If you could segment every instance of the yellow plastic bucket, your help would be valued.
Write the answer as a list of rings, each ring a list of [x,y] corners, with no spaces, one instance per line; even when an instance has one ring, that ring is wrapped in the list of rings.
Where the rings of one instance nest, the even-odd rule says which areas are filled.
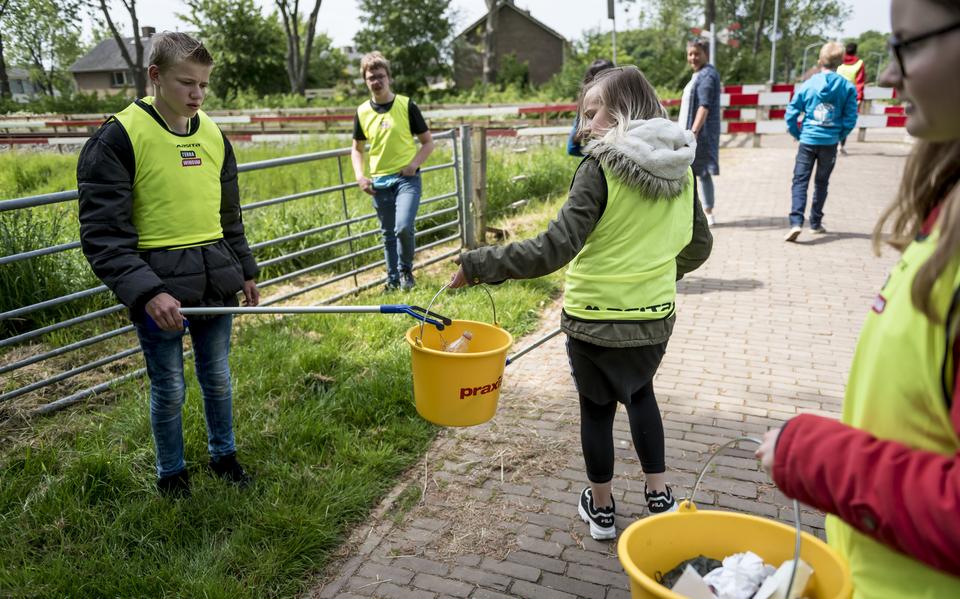
[[[677,512],[649,517],[633,523],[621,535],[618,542],[618,557],[630,580],[632,599],[651,598],[683,599],[682,595],[673,592],[655,581],[655,572],[666,573],[682,562],[700,555],[720,559],[735,553],[751,551],[763,558],[766,563],[776,566],[787,560],[793,559],[796,530],[784,524],[756,516],[711,510],[698,511],[692,503],[684,501]],[[845,561],[823,541],[805,532],[802,536],[800,558],[812,567],[813,573],[803,596],[810,599],[849,599],[853,590],[849,569]]]
[[[455,320],[441,331],[429,326],[415,325],[406,332],[405,338],[411,349],[413,383],[416,409],[423,418],[438,425],[463,427],[481,424],[491,419],[496,412],[508,350],[514,341],[511,334],[498,326],[476,321]],[[451,353],[443,351],[444,343],[456,340],[466,329],[472,333],[468,353]]]

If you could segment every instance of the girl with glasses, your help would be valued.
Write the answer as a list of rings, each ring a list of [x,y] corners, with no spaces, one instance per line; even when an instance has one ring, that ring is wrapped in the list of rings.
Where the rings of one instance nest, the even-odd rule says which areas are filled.
[[[906,105],[907,131],[917,139],[909,157],[896,201],[882,214],[873,234],[877,250],[884,240],[902,255],[870,306],[852,364],[844,402],[842,423],[812,415],[798,415],[779,429],[768,432],[757,455],[782,492],[828,513],[827,540],[849,561],[857,597],[960,597],[960,339],[960,109],[960,0],[892,0],[892,52],[895,58],[880,79],[882,84],[893,87]]]

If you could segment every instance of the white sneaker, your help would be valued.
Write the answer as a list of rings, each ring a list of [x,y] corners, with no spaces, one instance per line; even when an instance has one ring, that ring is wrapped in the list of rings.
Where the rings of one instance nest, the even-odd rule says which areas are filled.
[[[715,218],[713,214],[706,214],[706,219],[708,226],[714,226],[715,224]]]
[[[582,490],[578,506],[578,513],[583,521],[589,524],[590,533],[592,538],[596,540],[609,540],[616,538],[615,521],[615,502],[610,507],[602,508],[596,508],[594,505],[590,487],[587,487]]]
[[[803,229],[799,226],[795,226],[791,228],[791,229],[784,238],[784,241],[789,242],[794,242],[799,236]]]

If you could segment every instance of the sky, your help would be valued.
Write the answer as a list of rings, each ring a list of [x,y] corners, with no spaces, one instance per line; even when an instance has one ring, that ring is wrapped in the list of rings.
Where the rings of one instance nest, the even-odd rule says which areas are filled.
[[[563,35],[571,41],[579,39],[584,31],[600,28],[605,30],[611,28],[611,21],[606,17],[606,0],[516,0],[516,6],[530,11],[531,15]],[[353,36],[361,27],[360,14],[356,0],[323,0],[318,19],[318,31],[330,35],[336,47],[351,45]],[[846,0],[853,10],[852,15],[841,31],[835,32],[840,37],[856,36],[867,30],[889,31],[889,14],[890,0]],[[138,16],[141,24],[154,26],[158,31],[184,29],[185,25],[175,14],[189,12],[183,0],[149,1],[138,4]],[[456,33],[486,13],[484,0],[452,0],[451,5],[454,11]],[[645,2],[641,0],[637,3],[621,5],[627,9],[617,9],[617,29],[623,29],[636,24],[638,12]],[[274,3],[267,0],[255,0],[257,4],[273,11]],[[313,5],[309,0],[304,0],[300,5]],[[125,32],[130,31],[127,24]]]

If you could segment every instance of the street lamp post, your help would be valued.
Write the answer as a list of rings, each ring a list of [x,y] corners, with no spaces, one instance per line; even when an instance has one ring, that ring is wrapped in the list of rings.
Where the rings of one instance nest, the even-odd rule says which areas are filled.
[[[772,33],[772,46],[771,53],[770,74],[769,83],[773,84],[775,79],[776,44],[778,35],[779,4],[779,0],[775,0],[775,8]]]
[[[882,66],[883,60],[887,53],[883,52],[871,52],[870,57],[874,56],[874,55],[878,56],[878,64],[875,77],[875,82],[879,81],[881,73]]]
[[[807,45],[804,49],[803,53],[801,73],[801,78],[806,72],[806,61],[807,51],[811,48],[815,47],[823,43],[819,41],[814,43]]]

